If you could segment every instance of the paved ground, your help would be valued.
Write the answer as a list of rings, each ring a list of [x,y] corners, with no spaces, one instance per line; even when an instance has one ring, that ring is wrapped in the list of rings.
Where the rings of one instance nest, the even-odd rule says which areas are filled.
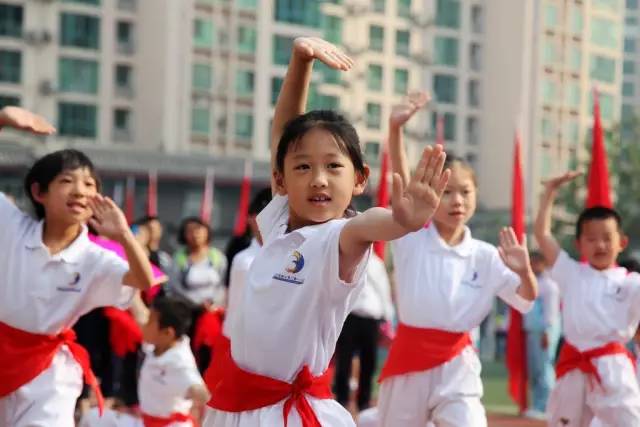
[[[490,414],[488,423],[489,427],[544,427],[545,423],[541,421],[535,421],[522,418],[516,417],[509,415],[504,415]]]

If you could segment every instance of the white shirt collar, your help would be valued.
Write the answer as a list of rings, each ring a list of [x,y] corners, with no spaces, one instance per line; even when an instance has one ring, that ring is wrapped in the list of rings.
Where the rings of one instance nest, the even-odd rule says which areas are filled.
[[[78,264],[88,244],[91,243],[88,237],[88,229],[83,224],[81,234],[67,247],[51,257],[59,258],[64,262],[71,264]],[[44,225],[44,220],[40,220],[36,226],[31,229],[25,240],[25,247],[32,250],[40,249],[49,250],[42,240]]]
[[[463,238],[461,242],[454,246],[449,245],[442,239],[437,230],[436,224],[432,222],[427,226],[426,230],[428,238],[428,249],[449,251],[453,252],[462,257],[467,257],[471,255],[473,250],[473,239],[469,228],[465,226]]]

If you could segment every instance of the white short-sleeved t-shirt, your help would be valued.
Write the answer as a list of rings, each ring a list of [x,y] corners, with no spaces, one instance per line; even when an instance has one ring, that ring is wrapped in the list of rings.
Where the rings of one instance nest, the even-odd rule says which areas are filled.
[[[508,304],[521,312],[525,312],[531,309],[532,303],[517,295],[517,289],[520,283],[519,277],[506,267],[500,258],[497,249],[488,243],[473,239],[468,227],[461,243],[455,246],[449,246],[439,236],[435,224],[430,226],[405,236],[392,242],[394,264],[397,283],[396,290],[399,320],[403,323],[414,327],[438,329],[455,332],[469,331],[478,326],[491,310],[494,297],[498,296]]]
[[[291,383],[306,364],[314,375],[320,375],[327,369],[346,316],[351,310],[364,283],[368,252],[361,261],[350,284],[339,279],[339,241],[341,230],[349,220],[339,219],[313,226],[309,226],[287,233],[288,216],[288,198],[283,196],[275,196],[268,206],[261,212],[257,219],[264,243],[251,265],[233,323],[229,329],[233,359],[242,369]]]
[[[243,290],[249,269],[261,246],[256,239],[252,239],[250,246],[236,254],[231,264],[227,303],[223,328],[223,332],[224,336],[229,337],[229,329],[233,321],[239,303],[242,299]]]
[[[640,274],[630,273],[625,269],[620,267],[599,271],[587,264],[574,261],[566,252],[561,251],[550,273],[559,286],[562,302],[563,330],[565,338],[581,352],[613,342],[627,343],[633,336],[640,320]]]
[[[141,368],[138,389],[141,411],[146,414],[157,417],[164,418],[168,417],[173,413],[188,414],[192,406],[192,401],[185,398],[190,387],[204,384],[203,380],[200,375],[187,337],[183,337],[176,345],[159,356],[154,355],[153,346],[145,346],[145,358]]]
[[[122,285],[123,276],[128,270],[128,264],[116,255],[92,243],[89,239],[85,228],[70,246],[52,256],[42,241],[43,221],[37,221],[19,210],[0,192],[0,216],[2,223],[0,230],[0,321],[18,329],[37,334],[56,334],[74,324],[79,317],[97,307],[106,306],[126,307],[134,294],[133,288]]]

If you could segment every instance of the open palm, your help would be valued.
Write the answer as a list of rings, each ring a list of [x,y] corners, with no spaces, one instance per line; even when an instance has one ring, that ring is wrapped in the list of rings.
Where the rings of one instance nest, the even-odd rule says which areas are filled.
[[[439,205],[442,194],[447,184],[450,174],[450,170],[443,171],[444,163],[446,156],[441,146],[435,148],[426,147],[416,170],[410,181],[404,188],[400,175],[394,173],[392,205],[394,220],[407,229],[415,231],[424,226],[432,217]]]
[[[89,205],[93,212],[93,216],[89,221],[90,225],[101,235],[113,240],[118,241],[125,233],[129,228],[124,214],[116,204],[109,198],[101,195],[97,195],[89,201]]]
[[[500,231],[498,252],[501,258],[504,263],[508,268],[517,273],[524,273],[529,270],[530,260],[525,237],[522,243],[519,243],[512,227],[505,227]]]
[[[421,108],[429,102],[431,98],[428,92],[418,91],[410,94],[404,102],[393,107],[390,118],[390,124],[393,126],[402,126]]]
[[[561,175],[543,181],[543,184],[547,190],[556,190],[565,184],[569,182],[582,175],[582,171],[569,171]]]
[[[294,53],[305,59],[310,60],[317,59],[332,68],[345,71],[350,70],[354,63],[352,59],[341,50],[334,45],[320,38],[314,37],[300,37],[295,39],[294,44]]]
[[[55,132],[55,128],[44,118],[20,107],[8,106],[0,110],[0,127],[9,127],[34,133],[44,135],[48,135]]]

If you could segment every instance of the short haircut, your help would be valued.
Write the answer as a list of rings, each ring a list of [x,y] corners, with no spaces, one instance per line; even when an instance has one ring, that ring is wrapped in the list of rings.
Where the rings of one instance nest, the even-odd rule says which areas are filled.
[[[576,239],[580,238],[582,234],[584,224],[593,220],[603,221],[609,219],[614,219],[619,231],[621,230],[621,223],[622,223],[620,215],[613,209],[602,206],[594,206],[596,207],[587,208],[582,211],[579,216],[576,225]]]
[[[637,260],[633,258],[626,258],[628,259],[621,260],[618,264],[619,266],[624,268],[628,270],[629,272],[633,272],[640,273],[640,262]]]
[[[212,231],[209,225],[207,224],[201,219],[197,217],[188,217],[183,219],[180,225],[178,232],[178,243],[182,245],[187,245],[186,236],[186,229],[189,224],[194,223],[202,226],[207,229],[207,241],[210,242],[212,234]]]
[[[38,219],[45,218],[45,210],[43,205],[35,200],[32,193],[31,188],[34,183],[37,183],[41,192],[47,192],[50,184],[57,176],[66,171],[87,168],[96,183],[97,190],[100,191],[101,187],[101,183],[95,168],[91,160],[83,152],[73,149],[64,149],[47,154],[36,161],[29,170],[24,180],[24,190],[32,205]]]
[[[254,197],[249,206],[248,211],[249,215],[254,216],[259,214],[269,203],[272,199],[272,193],[270,188],[266,188],[259,191]]]
[[[188,303],[181,298],[177,297],[157,296],[153,302],[151,308],[158,313],[158,321],[160,328],[168,328],[170,327],[174,329],[176,338],[179,338],[185,335],[188,331],[191,325],[191,309]]]

